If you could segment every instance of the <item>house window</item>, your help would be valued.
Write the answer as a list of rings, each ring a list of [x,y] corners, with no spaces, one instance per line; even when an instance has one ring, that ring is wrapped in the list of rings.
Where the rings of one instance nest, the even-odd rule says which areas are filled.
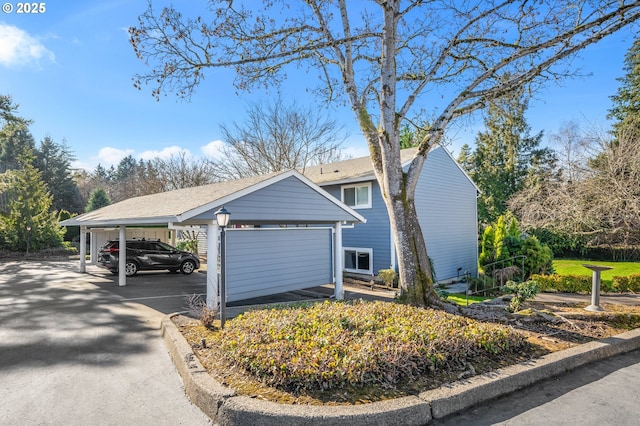
[[[373,273],[372,262],[373,260],[372,249],[362,248],[352,248],[346,247],[344,250],[344,270],[348,272],[360,273],[372,275]]]
[[[368,183],[342,186],[342,201],[350,207],[355,208],[372,208],[371,199],[371,182]]]

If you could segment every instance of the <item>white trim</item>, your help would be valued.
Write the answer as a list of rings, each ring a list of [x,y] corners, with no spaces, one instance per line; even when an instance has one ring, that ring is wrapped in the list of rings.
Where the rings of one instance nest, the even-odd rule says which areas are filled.
[[[342,258],[344,259],[346,251],[356,251],[356,259],[357,257],[357,253],[365,253],[365,252],[369,254],[369,270],[359,269],[353,269],[347,268],[343,266],[344,271],[356,273],[368,273],[369,275],[373,275],[373,248],[351,247],[343,247],[342,254]]]
[[[357,205],[353,206],[349,206],[350,208],[355,209],[368,209],[372,208],[372,186],[370,181],[366,182],[358,183],[346,185],[342,185],[340,189],[341,195],[341,200],[343,204],[347,205],[344,199],[344,193],[345,189],[355,188],[355,195],[357,198],[357,188],[366,187],[368,191],[367,204]]]
[[[334,284],[334,297],[338,300],[344,300],[343,276],[342,276],[344,257],[344,253],[342,249],[342,224],[338,220],[335,225],[333,233],[334,237]]]

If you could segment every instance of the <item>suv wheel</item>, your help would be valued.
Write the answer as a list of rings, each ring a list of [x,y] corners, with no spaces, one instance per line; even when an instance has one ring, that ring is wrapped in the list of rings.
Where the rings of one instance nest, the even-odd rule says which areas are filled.
[[[194,271],[196,267],[195,263],[191,260],[186,260],[181,264],[180,268],[180,272],[186,275],[190,274]]]
[[[127,261],[125,265],[125,275],[129,277],[132,276],[136,275],[138,271],[138,266],[135,262],[131,261]]]

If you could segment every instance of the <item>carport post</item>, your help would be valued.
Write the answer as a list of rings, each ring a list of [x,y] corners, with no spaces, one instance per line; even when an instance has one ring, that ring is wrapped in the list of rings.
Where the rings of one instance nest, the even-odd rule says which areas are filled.
[[[335,223],[335,237],[334,270],[335,281],[334,296],[337,300],[344,300],[343,277],[343,265],[342,232],[342,223],[339,221]]]
[[[217,311],[219,308],[218,285],[218,237],[219,231],[217,223],[218,222],[207,223],[207,277],[206,302],[208,307]]]
[[[80,226],[80,243],[79,241],[80,247],[80,273],[86,273],[86,236],[87,230],[86,226]]]
[[[118,266],[119,270],[119,286],[126,286],[126,273],[125,269],[126,263],[126,229],[125,225],[120,225],[119,230],[119,262]]]

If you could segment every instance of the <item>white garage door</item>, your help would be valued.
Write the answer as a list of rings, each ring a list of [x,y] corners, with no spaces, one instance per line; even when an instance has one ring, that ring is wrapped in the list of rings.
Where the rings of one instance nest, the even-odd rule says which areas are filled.
[[[263,228],[261,229],[228,229],[227,234],[226,259],[227,285],[227,302],[308,288],[333,282],[332,243],[332,228]]]

